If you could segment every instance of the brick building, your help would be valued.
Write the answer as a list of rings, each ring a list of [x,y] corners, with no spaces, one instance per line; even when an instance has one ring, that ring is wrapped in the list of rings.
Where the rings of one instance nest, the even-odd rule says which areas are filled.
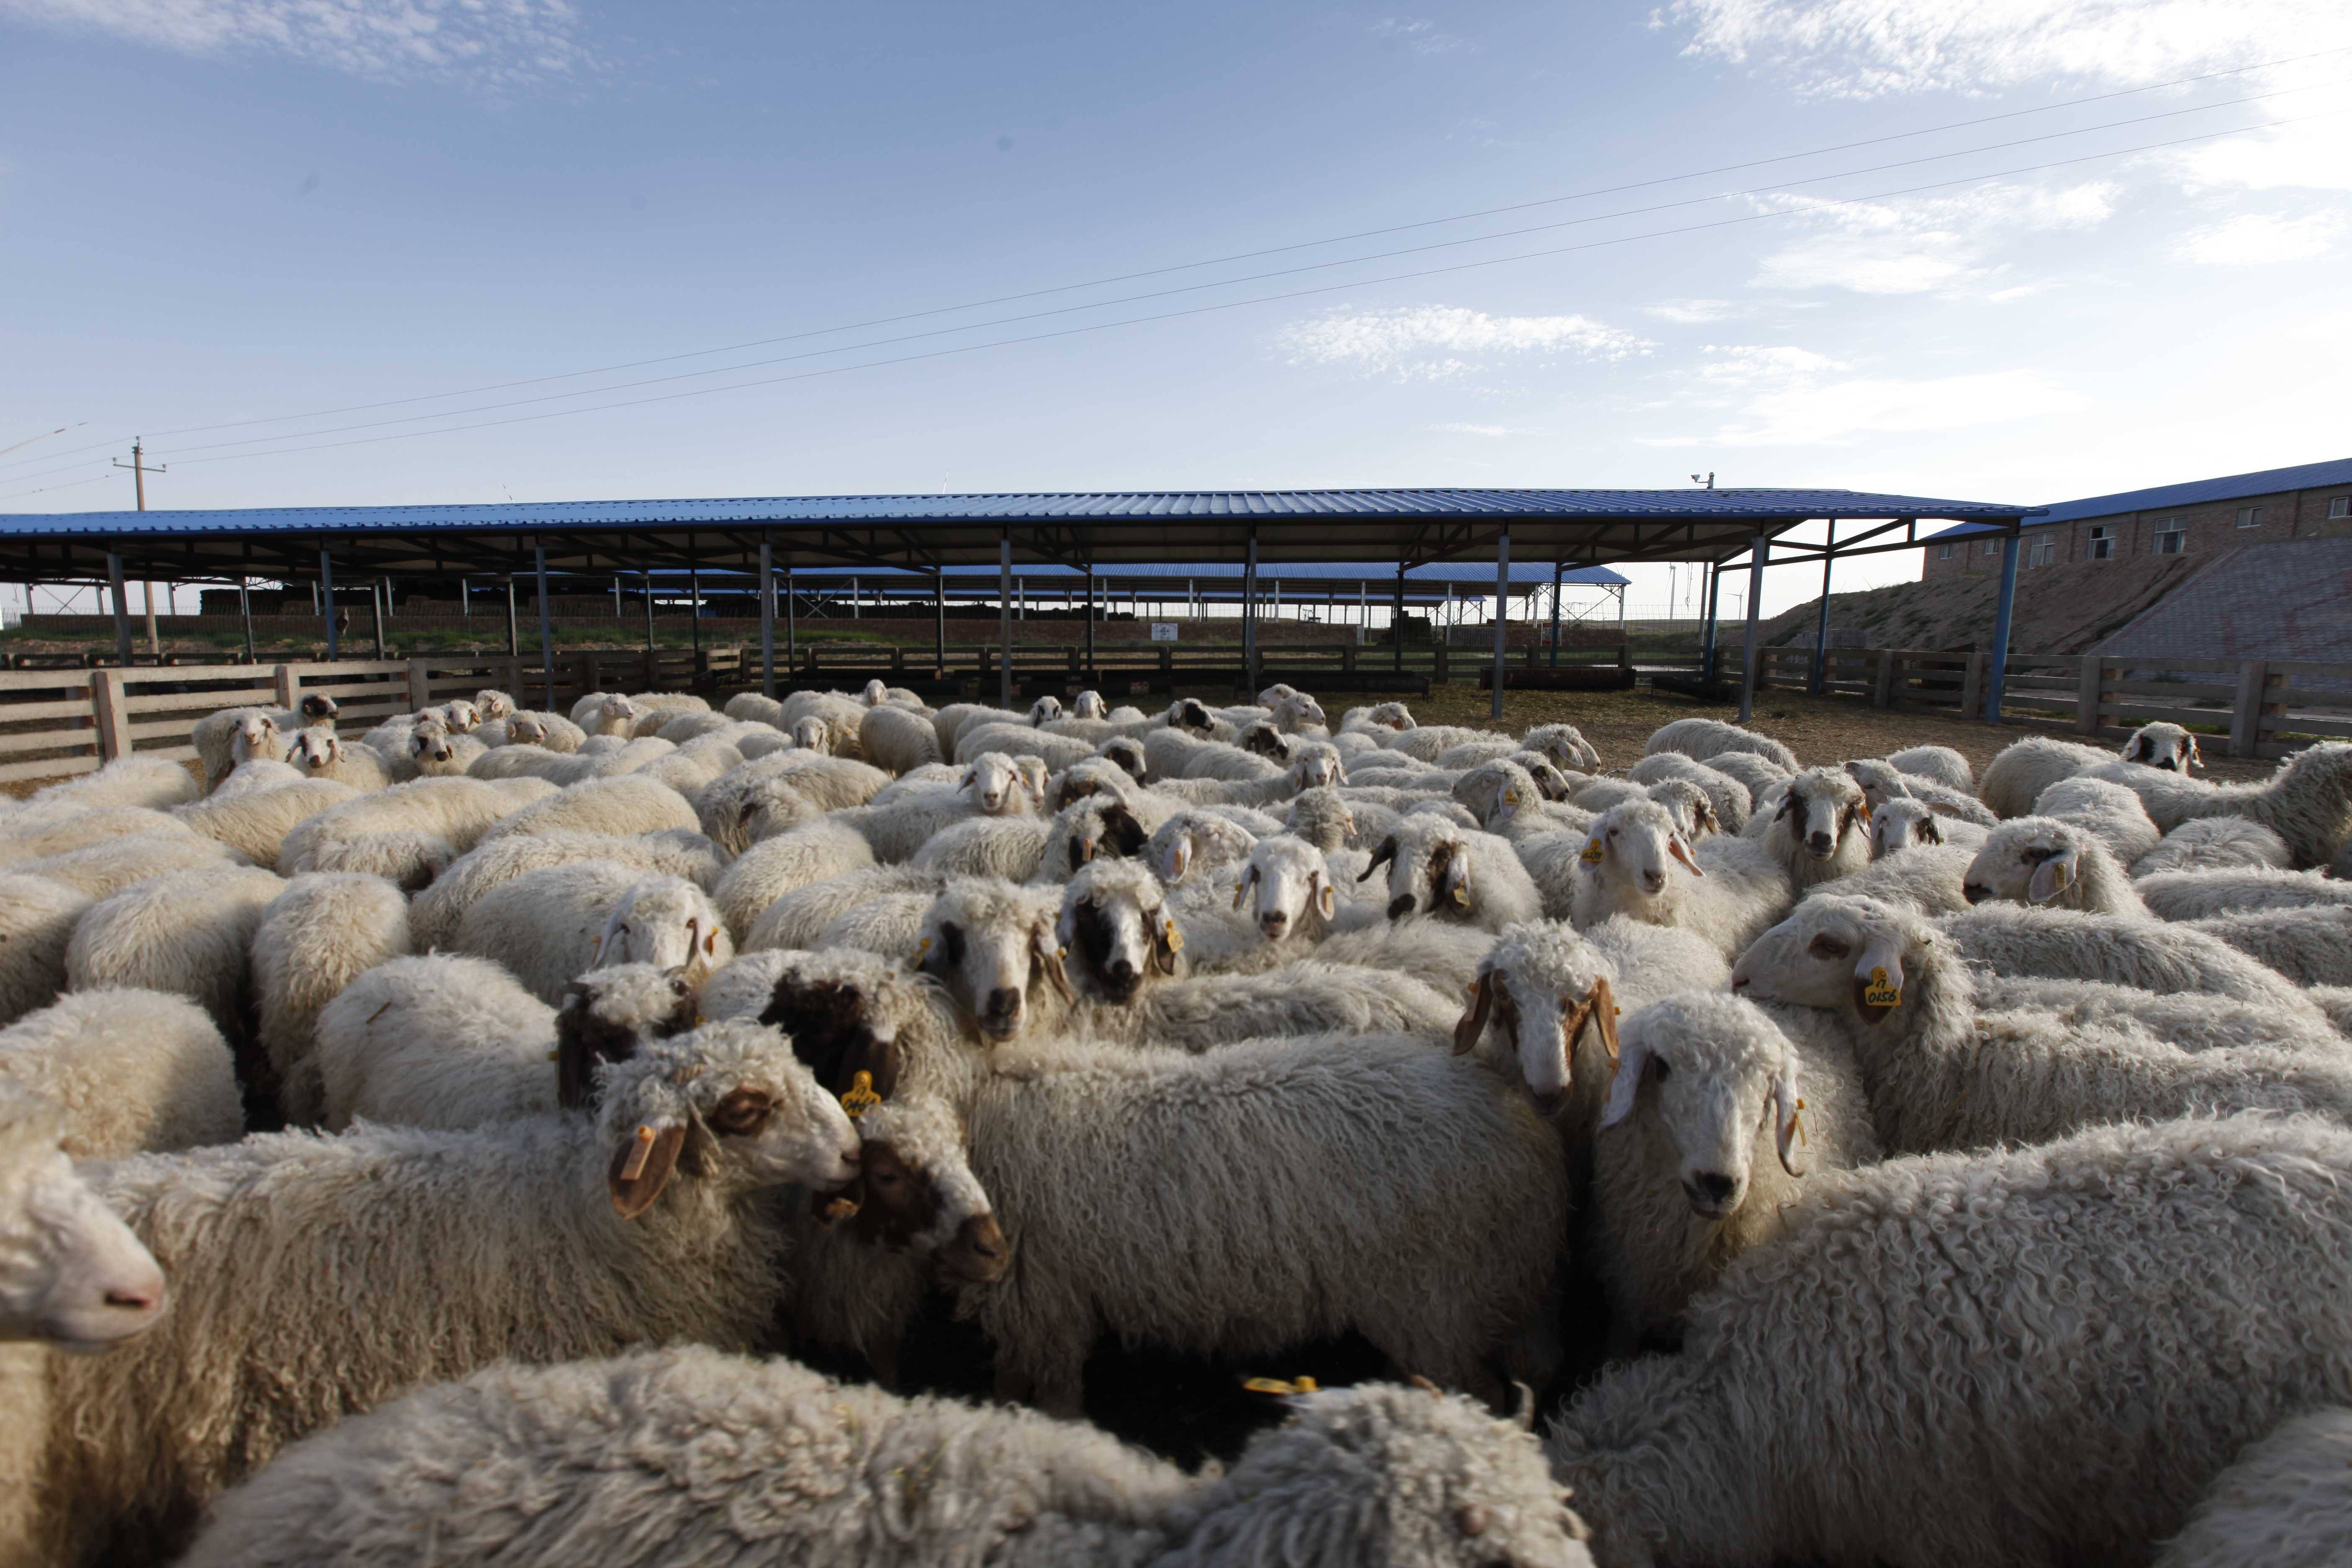
[[[2021,531],[2021,572],[2058,563],[2185,553],[2211,556],[2247,544],[2352,534],[2352,458],[2101,496],[2055,504]],[[1934,535],[1924,547],[1923,578],[1928,581],[2000,571],[2000,540],[1987,525],[1963,524]]]

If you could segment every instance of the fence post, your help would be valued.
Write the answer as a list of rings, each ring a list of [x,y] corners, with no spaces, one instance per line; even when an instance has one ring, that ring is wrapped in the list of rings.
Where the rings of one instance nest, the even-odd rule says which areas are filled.
[[[278,664],[274,668],[272,679],[276,703],[281,709],[290,710],[298,706],[299,700],[299,676],[296,667],[289,664]]]
[[[1449,684],[1449,672],[1448,646],[1442,641],[1433,647],[1433,684]]]
[[[1877,661],[1871,700],[1873,708],[1884,710],[1893,708],[1895,679],[1898,665],[1896,651],[1891,648],[1874,650]]]
[[[2267,673],[2267,660],[2249,660],[2242,664],[2239,685],[2232,708],[2229,743],[2231,756],[2252,759],[2259,754]]]
[[[118,668],[93,670],[91,677],[91,695],[100,756],[103,764],[130,754],[132,749],[123,670]]]
[[[406,676],[409,708],[411,712],[419,712],[431,705],[430,688],[425,659],[411,658],[407,663]]]
[[[2103,693],[2103,660],[2100,655],[2094,653],[2082,656],[2078,689],[2078,702],[2075,728],[2079,733],[2095,734],[2100,727],[2099,708]]]
[[[1353,644],[1344,644],[1340,646],[1341,668],[1344,672],[1355,672],[1358,668],[1358,647]]]
[[[1960,710],[1963,714],[1976,714],[1981,707],[1985,679],[1990,657],[1985,651],[1969,654],[1963,680]]]

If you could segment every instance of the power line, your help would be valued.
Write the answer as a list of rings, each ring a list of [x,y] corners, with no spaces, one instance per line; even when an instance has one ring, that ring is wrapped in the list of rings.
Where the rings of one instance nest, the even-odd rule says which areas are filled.
[[[173,448],[174,452],[205,452],[446,418],[732,374],[832,354],[852,353],[1191,293],[1510,238],[1749,196],[1765,195],[1790,186],[1831,181],[2135,125],[2337,85],[2331,82],[2070,130],[1759,186],[1617,210],[1489,234],[1345,258],[945,327],[714,368],[475,406],[270,437],[252,437]]]
[[[847,365],[829,367],[748,382],[465,425],[278,449],[178,459],[187,464],[240,460],[464,432],[746,390],[1004,347],[1016,346],[1123,327],[1185,318],[1245,307],[1555,257],[1651,239],[1702,232],[1970,184],[2104,159],[2222,139],[2261,130],[2333,117],[2351,110],[2336,110],[2135,146],[1790,208],[1392,275],[1214,303]]]
[[[164,437],[331,416],[576,379],[855,331],[1269,256],[1579,200],[1875,145],[2220,79],[2352,51],[2352,45],[2320,50],[2042,105],[1707,168],[1459,214],[1135,271],[727,345],[434,394],[316,410],[307,413],[173,428],[157,432]],[[117,440],[46,456],[63,456],[120,446]],[[618,388],[601,388],[578,394],[586,396]]]

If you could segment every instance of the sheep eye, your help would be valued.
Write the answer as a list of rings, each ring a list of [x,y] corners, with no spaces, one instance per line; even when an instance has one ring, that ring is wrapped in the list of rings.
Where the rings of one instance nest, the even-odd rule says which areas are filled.
[[[709,1119],[713,1129],[727,1135],[743,1136],[757,1132],[767,1121],[772,1111],[772,1103],[767,1095],[757,1090],[738,1089],[726,1096],[713,1110]]]
[[[1824,959],[1842,959],[1849,955],[1851,950],[1847,943],[1826,934],[1815,936],[1808,950],[1813,957]]]
[[[881,1171],[874,1173],[869,1177],[871,1184],[877,1187],[887,1188],[893,1187],[898,1184],[899,1178],[895,1172]]]
[[[1616,827],[1612,826],[1608,831],[1608,837],[1612,840],[1617,839],[1620,836],[1620,830]]]
[[[1654,1080],[1664,1084],[1671,1076],[1671,1065],[1663,1058],[1654,1058]]]

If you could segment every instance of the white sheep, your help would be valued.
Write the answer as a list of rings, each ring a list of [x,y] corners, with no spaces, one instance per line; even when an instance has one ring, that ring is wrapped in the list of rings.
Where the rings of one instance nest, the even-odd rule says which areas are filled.
[[[1738,833],[1748,824],[1753,809],[1751,793],[1738,781],[1676,752],[1664,752],[1646,755],[1626,771],[1626,781],[1644,788],[1671,778],[1684,779],[1698,785],[1706,794],[1725,831]]]
[[[1964,884],[1968,901],[1972,905],[1993,900],[2145,920],[2148,913],[2128,873],[2096,834],[2073,824],[2042,816],[2012,817],[1989,835],[1971,861]]]
[[[448,1126],[447,1114],[471,1118],[457,1125],[478,1125],[555,1108],[557,1072],[552,1061],[556,1011],[494,962],[468,956],[436,953],[391,959],[368,969],[344,986],[317,1015],[312,1073],[320,1093],[316,1120],[330,1131],[344,1130],[357,1117],[411,1125]]]
[[[331,808],[358,798],[362,793],[350,784],[324,779],[310,779],[237,795],[229,795],[226,785],[206,799],[173,809],[173,820],[188,830],[224,846],[265,868],[278,869],[286,837],[299,825]]]
[[[117,838],[133,836],[186,837],[194,833],[177,814],[137,806],[111,806],[65,813],[27,814],[0,826],[0,865],[10,865],[70,852]]]
[[[887,803],[843,812],[836,819],[866,836],[878,863],[892,864],[907,862],[934,833],[956,821],[975,816],[1033,815],[1042,803],[1046,774],[1038,761],[990,751],[968,763],[956,786],[908,794]]]
[[[182,764],[156,755],[133,753],[106,763],[94,772],[42,787],[25,800],[23,810],[26,819],[110,806],[136,806],[163,811],[198,799],[202,792],[194,776]]]
[[[1678,1338],[1681,1316],[1692,1296],[1712,1285],[1734,1258],[1778,1235],[1808,1175],[1874,1163],[1880,1153],[1860,1075],[1846,1051],[1800,1050],[1763,1011],[1739,996],[1694,991],[1629,1014],[1618,1029],[1622,1047],[1593,1142],[1591,1200],[1593,1220],[1590,1265],[1604,1282],[1611,1308],[1610,1345],[1622,1355],[1646,1342]]]
[[[136,988],[106,986],[76,992],[0,1029],[0,1082],[45,1099],[63,1112],[63,1151],[77,1158],[109,1159],[142,1152],[162,1152],[236,1142],[245,1132],[243,1104],[229,1047],[209,1016],[186,997]]]
[[[694,964],[698,973],[732,955],[732,942],[714,904],[693,882],[603,859],[541,867],[503,882],[478,897],[459,917],[448,942],[452,950],[500,962],[530,991],[552,1006],[575,975],[604,963],[651,962],[667,968]]]
[[[2154,1568],[2325,1568],[2340,1562],[2346,1542],[2352,1540],[2352,1409],[2332,1403],[2284,1421],[2268,1435],[2242,1449],[2205,1491],[2183,1530],[2164,1545]]]
[[[79,849],[17,863],[9,869],[17,874],[44,878],[96,900],[150,879],[185,869],[234,868],[243,865],[246,858],[229,846],[205,837],[139,834],[109,839]]]
[[[2112,763],[2096,770],[2094,776],[2112,778],[2139,795],[2152,820],[2168,833],[2194,818],[2226,816],[2240,816],[2273,830],[2286,842],[2294,867],[2328,865],[2352,831],[2352,743],[2323,741],[2287,758],[2267,782],[2213,785],[2174,772],[2127,763]]]
[[[746,691],[731,696],[723,705],[721,710],[725,716],[740,721],[764,723],[779,728],[783,705],[778,700],[754,691]]]
[[[1498,837],[1465,828],[1436,816],[1409,813],[1374,851],[1359,880],[1367,880],[1387,866],[1389,918],[1423,914],[1475,925],[1492,932],[1544,915],[1543,898],[1511,843]]]
[[[1987,765],[1978,784],[1978,796],[1998,815],[2004,817],[2029,813],[2042,792],[2058,781],[2122,760],[2136,766],[2184,773],[2194,749],[2193,737],[2175,724],[2152,724],[2134,732],[2118,752],[2044,736],[2029,736],[2011,743]]]
[[[1935,916],[1958,913],[1972,908],[1966,892],[1966,879],[1979,847],[1929,843],[1896,850],[1877,858],[1863,870],[1832,881],[1815,883],[1806,895],[1851,894],[1878,898]],[[1890,803],[1889,813],[1899,813],[1907,802]],[[1881,818],[1874,816],[1874,836]],[[1948,819],[1938,819],[1939,826],[1949,826]]]
[[[1810,899],[1742,955],[1732,982],[1745,994],[1829,1010],[1844,1022],[1882,1142],[1892,1152],[1915,1152],[2048,1141],[2101,1122],[2258,1109],[2325,1111],[2340,1119],[2352,1115],[2352,1067],[2271,1046],[2189,1051],[2160,1039],[2132,1018],[2108,1018],[2088,1028],[2038,1011],[1979,1014],[1969,968],[1939,931],[1920,916],[1875,900],[1824,894]]]
[[[48,878],[0,872],[0,1026],[53,1003],[67,984],[65,956],[76,924],[95,901],[86,893]]]
[[[831,811],[864,805],[890,783],[888,775],[866,763],[798,751],[783,751],[751,761],[712,782],[695,799],[704,833],[731,854],[740,854],[758,838]]]
[[[2163,837],[2136,794],[2112,780],[2078,774],[2050,785],[2032,804],[2027,815],[2074,823],[2097,835],[2119,861],[2130,867],[2157,847]]]
[[[2221,871],[2175,871],[2137,876],[2134,887],[2149,911],[2165,920],[2180,921],[2272,910],[2352,904],[2352,884],[2330,876],[2323,870],[2294,871],[2273,867]]]
[[[567,787],[499,818],[486,828],[476,843],[490,844],[509,836],[573,832],[626,837],[667,830],[698,831],[700,822],[693,805],[675,789],[643,775],[634,773],[588,780]]]
[[[628,837],[570,832],[521,835],[484,842],[449,864],[413,901],[411,919],[415,946],[427,949],[449,943],[465,911],[491,889],[530,871],[587,860],[607,861],[645,872],[680,877],[706,887],[718,884],[724,861],[716,847],[698,834],[677,829]]]
[[[1739,839],[1712,838],[1693,851],[1663,805],[1644,799],[1612,807],[1598,817],[1577,858],[1569,917],[1579,930],[1589,930],[1617,915],[1652,925],[1689,928],[1728,961],[1786,912],[1793,897],[1789,879],[1779,863],[1759,846]]]
[[[2221,941],[2298,984],[2307,987],[2337,987],[2352,984],[2352,910],[2336,903],[2293,909],[2275,909],[2211,917],[2193,922],[2197,930]]]
[[[226,1037],[244,1043],[248,948],[268,906],[288,884],[271,872],[251,868],[223,868],[180,871],[142,881],[98,901],[79,921],[66,953],[69,989],[82,991],[106,986],[131,987],[187,996],[206,1010]]]
[[[198,755],[204,789],[207,793],[218,785],[237,763],[250,758],[284,759],[286,742],[270,710],[256,707],[221,710],[196,721],[191,731],[191,741]]]
[[[1906,773],[1927,780],[1964,793],[1973,794],[1976,781],[1970,765],[1961,752],[1948,746],[1926,744],[1888,752],[1884,759]]]
[[[1939,816],[1925,802],[1915,799],[1895,799],[1873,809],[1868,837],[1874,864],[1908,850],[1940,846],[1974,850],[1982,845],[1990,830],[1973,823]]]
[[[0,1083],[0,1369],[12,1385],[11,1426],[34,1415],[43,1357],[20,1347],[19,1342],[42,1342],[89,1353],[106,1350],[152,1328],[165,1303],[165,1284],[152,1257],[76,1170],[62,1145],[64,1121],[55,1103],[11,1085]],[[26,1542],[37,1511],[28,1464],[8,1464],[11,1485],[0,1497],[0,1527],[12,1545]],[[24,1441],[0,1436],[0,1458],[25,1458]]]
[[[1860,784],[1841,768],[1817,767],[1798,772],[1791,779],[1759,842],[1784,870],[1793,889],[1800,894],[1814,883],[1832,880],[1862,870],[1871,859],[1868,828],[1869,806]]]
[[[2098,1129],[2040,1147],[1890,1162],[1813,1183],[1779,1239],[1744,1254],[1691,1309],[1683,1352],[1613,1368],[1580,1394],[1550,1432],[1555,1468],[1591,1527],[1600,1563],[1928,1563],[1971,1568],[2032,1563],[2142,1563],[2185,1521],[2199,1493],[2246,1445],[2302,1407],[2347,1400],[2345,1250],[2352,1239],[2352,1138],[2332,1125],[2247,1115]],[[1790,1457],[1759,1470],[1759,1454]]]
[[[2264,868],[2288,868],[2294,862],[2288,844],[2274,829],[2241,816],[2194,817],[2170,831],[2132,864],[2133,875],[2144,877],[2179,871],[2217,871]]]
[[[475,844],[493,822],[554,791],[542,781],[420,778],[353,798],[301,821],[285,834],[278,859],[279,868],[289,875],[325,870],[362,871],[388,877],[409,891],[422,887]]]
[[[946,760],[940,744],[937,729],[929,716],[898,705],[887,703],[870,707],[859,726],[860,750],[864,759],[894,774],[902,774],[925,764]]]
[[[1178,1568],[1208,1564],[1339,1568],[1381,1563],[1434,1568],[1590,1568],[1577,1520],[1528,1433],[1462,1400],[1419,1388],[1373,1384],[1300,1395],[1286,1426],[1256,1435],[1230,1472],[1193,1476],[1088,1427],[1013,1410],[839,1384],[784,1359],[754,1362],[690,1346],[554,1368],[500,1366],[343,1423],[292,1449],[255,1481],[224,1497],[186,1563],[256,1568],[353,1560],[359,1542],[432,1537],[436,1561],[449,1567],[564,1568],[579,1560],[582,1521],[627,1514],[637,1528],[598,1534],[597,1560],[614,1568],[677,1568],[719,1561],[787,1560],[814,1568],[891,1568],[908,1563],[984,1563],[1015,1568],[1080,1563]],[[726,1449],[677,1463],[682,1435],[726,1428],[739,1435]],[[523,1505],[523,1498],[566,1500],[556,1509]],[[742,1499],[767,1500],[749,1517]]]
[[[748,756],[733,743],[733,738],[725,733],[716,733],[691,740],[665,755],[658,756],[628,774],[667,785],[689,800],[714,781],[743,764]]]
[[[380,790],[392,782],[392,773],[378,752],[360,742],[344,743],[331,727],[320,726],[300,731],[288,754],[289,762],[306,777],[334,780],[362,791]]]
[[[742,952],[814,947],[821,932],[834,921],[868,900],[897,894],[920,892],[936,895],[945,881],[936,874],[906,866],[877,866],[848,871],[799,887],[774,899],[754,921],[740,946]]]
[[[1745,752],[1723,752],[1708,758],[1703,765],[1709,769],[1735,779],[1748,790],[1752,801],[1771,785],[1784,784],[1794,770],[1783,768],[1779,763],[1759,753]]]
[[[1944,918],[1939,927],[1961,955],[1998,974],[2021,978],[2080,979],[2135,986],[2159,993],[2198,993],[2229,996],[2271,1007],[2315,1027],[2322,1018],[2312,1000],[2277,972],[2190,923],[2114,918],[2066,910],[1991,902]]]
[[[841,823],[823,820],[807,823],[753,844],[726,868],[712,889],[714,900],[740,943],[775,900],[795,889],[875,865],[871,846],[863,835]]]
[[[275,1081],[278,1106],[289,1125],[313,1125],[324,1115],[323,1089],[315,1047],[319,1013],[360,975],[412,950],[411,910],[398,888],[384,879],[361,873],[308,873],[290,880],[263,911],[250,944],[258,1047]]]
[[[1868,759],[1845,762],[1843,769],[1864,788],[1865,799],[1873,812],[1890,800],[1909,798],[1924,801],[1940,813],[1986,827],[1997,826],[2000,818],[1970,794],[1920,776],[1906,773],[1885,761]]]
[[[1736,725],[1710,719],[1693,718],[1674,721],[1653,732],[1644,744],[1644,755],[1676,752],[1700,763],[1725,752],[1748,752],[1766,757],[1793,773],[1801,766],[1786,744]]]
[[[7,1473],[40,1475],[49,1507],[33,1539],[51,1562],[90,1563],[120,1551],[175,1555],[207,1500],[307,1432],[425,1385],[499,1361],[561,1362],[682,1340],[740,1349],[764,1336],[784,1286],[772,1187],[782,1182],[834,1189],[856,1172],[855,1126],[770,1029],[730,1022],[657,1043],[604,1069],[597,1115],[545,1115],[463,1133],[379,1126],[329,1138],[286,1132],[187,1154],[139,1156],[104,1168],[93,1184],[132,1226],[171,1279],[180,1308],[143,1339],[107,1358],[55,1358],[48,1363],[47,1412],[13,1422],[7,1442],[28,1461]]]
[[[213,801],[223,801],[301,781],[309,775],[290,763],[257,757],[238,763],[206,799]]]

